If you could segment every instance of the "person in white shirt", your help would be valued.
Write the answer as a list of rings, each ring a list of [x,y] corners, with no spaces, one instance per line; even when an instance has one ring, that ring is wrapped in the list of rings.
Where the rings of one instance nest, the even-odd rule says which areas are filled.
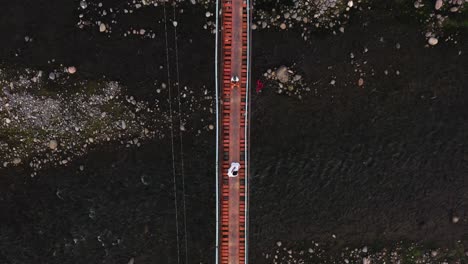
[[[240,168],[240,164],[236,162],[232,162],[230,167],[228,171],[228,176],[231,177],[236,177],[238,176],[238,172]]]

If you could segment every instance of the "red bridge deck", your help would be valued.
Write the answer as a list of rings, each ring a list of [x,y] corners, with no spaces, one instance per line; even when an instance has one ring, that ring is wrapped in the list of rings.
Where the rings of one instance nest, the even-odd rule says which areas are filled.
[[[249,59],[250,21],[249,0],[220,0],[222,11],[221,15],[222,23],[220,44],[221,52],[221,58],[219,86],[221,91],[220,97],[220,119],[218,123],[219,135],[219,177],[218,181],[219,205],[219,229],[217,263],[230,264],[247,263],[246,249],[247,245],[247,219],[248,177],[248,154],[247,150],[248,134],[248,109],[249,103],[248,99],[249,71]],[[227,172],[232,162],[238,162],[241,166],[237,177],[228,177]],[[240,80],[236,82],[231,81],[232,76],[237,76]]]

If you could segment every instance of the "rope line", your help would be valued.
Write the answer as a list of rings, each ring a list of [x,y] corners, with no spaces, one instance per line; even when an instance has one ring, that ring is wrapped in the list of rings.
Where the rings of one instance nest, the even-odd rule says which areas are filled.
[[[245,264],[248,264],[249,244],[249,239],[248,235],[249,227],[249,175],[250,152],[250,148],[248,147],[250,136],[250,115],[249,102],[250,86],[251,72],[250,74],[251,66],[251,27],[251,4],[250,0],[246,0],[247,6],[246,13],[247,11],[247,70],[246,93],[245,121],[245,129],[244,133],[245,143],[245,180],[245,226]]]
[[[163,1],[164,23],[165,36],[166,52],[167,71],[168,83],[169,108],[170,124],[171,146],[172,158],[172,169],[173,173],[174,193],[175,213],[176,231],[177,253],[177,263],[180,264],[180,255],[179,236],[178,213],[177,190],[175,163],[174,139],[174,132],[172,110],[172,103],[171,84],[169,62],[169,50],[168,41],[167,26],[166,5],[166,1]]]
[[[216,146],[215,169],[215,173],[216,195],[216,233],[215,244],[216,248],[215,257],[215,264],[219,264],[219,226],[220,228],[219,219],[219,131],[219,95],[218,78],[219,80],[218,73],[218,57],[219,19],[219,0],[216,0],[216,7],[215,14],[216,12],[215,35],[215,93],[216,115]]]
[[[181,165],[182,187],[183,212],[184,232],[185,259],[185,264],[189,263],[188,260],[188,251],[187,232],[186,209],[185,185],[184,160],[183,139],[182,132],[179,128],[180,151]],[[181,98],[180,87],[179,61],[178,52],[178,48],[177,27],[174,27],[175,52],[176,75],[177,83],[177,91],[178,95],[177,97],[178,101],[179,121],[179,126],[182,126],[182,116],[181,103],[180,96]],[[173,5],[173,18],[176,22],[176,2]]]

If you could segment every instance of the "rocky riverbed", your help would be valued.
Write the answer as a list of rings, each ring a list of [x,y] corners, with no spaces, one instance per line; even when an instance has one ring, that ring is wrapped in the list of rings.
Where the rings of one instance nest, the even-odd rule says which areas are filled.
[[[467,1],[356,1],[320,0],[274,1],[255,1],[253,44],[253,85],[259,80],[265,87],[259,92],[253,91],[252,104],[251,260],[260,263],[461,263],[466,262],[467,226],[466,142],[467,62]],[[171,126],[174,136],[177,179],[178,211],[182,212],[182,197],[186,198],[186,207],[187,229],[179,238],[189,246],[180,248],[193,262],[212,263],[214,256],[214,116],[213,35],[214,1],[112,1],[53,0],[45,2],[12,1],[1,4],[0,31],[4,39],[0,45],[0,209],[0,263],[177,263],[177,258],[171,140]],[[185,187],[182,191],[181,162],[185,164]],[[178,37],[176,54],[174,34]]]

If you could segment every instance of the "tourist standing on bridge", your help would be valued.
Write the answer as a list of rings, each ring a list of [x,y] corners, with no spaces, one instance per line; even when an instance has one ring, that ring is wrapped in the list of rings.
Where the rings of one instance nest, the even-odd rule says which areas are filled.
[[[231,166],[228,171],[228,176],[231,177],[236,177],[238,176],[238,172],[240,168],[240,164],[236,162],[232,162],[231,165]]]

